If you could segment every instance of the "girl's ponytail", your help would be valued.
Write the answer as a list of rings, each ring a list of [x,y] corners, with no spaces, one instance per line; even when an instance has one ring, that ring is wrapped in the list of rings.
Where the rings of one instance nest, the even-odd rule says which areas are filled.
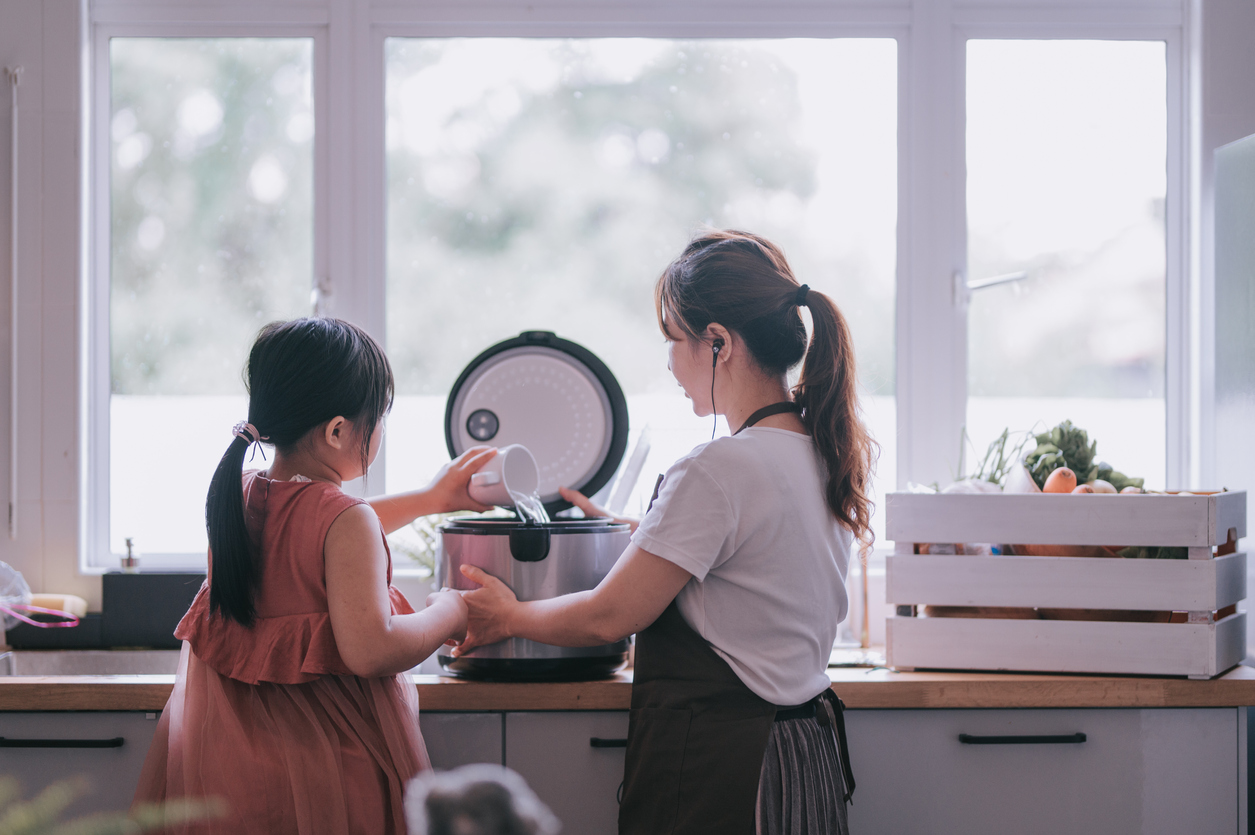
[[[871,477],[879,447],[866,430],[860,415],[852,337],[844,317],[834,303],[821,292],[804,292],[804,303],[811,311],[812,333],[799,380],[793,391],[794,400],[802,407],[802,419],[827,467],[826,503],[835,516],[852,531],[865,549],[871,546],[874,536],[871,530],[872,503],[870,499]]]
[[[211,612],[221,614],[249,627],[255,619],[254,597],[259,573],[245,522],[242,483],[243,461],[251,442],[242,434],[236,436],[222,457],[212,478],[206,501],[206,521],[212,567],[209,601]]]

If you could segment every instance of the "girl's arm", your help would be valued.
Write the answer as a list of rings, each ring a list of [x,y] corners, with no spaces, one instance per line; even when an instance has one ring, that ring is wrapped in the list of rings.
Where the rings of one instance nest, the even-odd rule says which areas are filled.
[[[469,622],[466,637],[454,651],[455,656],[510,637],[519,637],[559,646],[596,646],[617,641],[652,624],[691,578],[691,574],[673,563],[630,544],[607,576],[595,589],[541,601],[519,602],[512,591],[498,579],[474,566],[462,565],[462,574],[483,587],[461,593],[469,609]]]
[[[391,533],[421,516],[460,510],[486,511],[492,508],[472,500],[467,490],[471,476],[498,452],[492,446],[473,446],[443,467],[427,487],[403,493],[374,497],[367,500],[377,515],[386,533]]]
[[[429,598],[427,608],[415,614],[392,615],[388,592],[387,569],[388,560],[379,528],[379,520],[368,505],[357,505],[341,513],[329,529],[324,548],[326,580],[331,625],[339,652],[351,672],[362,677],[378,677],[395,674],[413,668],[447,641],[459,639],[465,634],[467,611],[461,596],[454,592],[435,593]]]

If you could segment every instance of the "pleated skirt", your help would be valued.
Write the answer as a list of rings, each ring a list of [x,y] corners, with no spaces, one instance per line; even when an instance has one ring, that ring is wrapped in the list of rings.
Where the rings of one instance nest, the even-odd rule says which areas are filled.
[[[815,717],[782,720],[773,723],[762,765],[756,810],[757,835],[847,835],[849,831],[846,805],[843,799],[845,789],[837,739],[832,726],[821,726]]]

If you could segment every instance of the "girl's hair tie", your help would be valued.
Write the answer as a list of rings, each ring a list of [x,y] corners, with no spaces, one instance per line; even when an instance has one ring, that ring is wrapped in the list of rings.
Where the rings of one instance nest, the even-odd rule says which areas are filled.
[[[233,432],[234,436],[245,439],[248,445],[259,444],[263,441],[269,440],[269,436],[261,436],[258,430],[252,424],[242,420],[233,427]],[[265,460],[265,453],[263,448],[263,460]]]
[[[806,284],[802,284],[797,291],[794,300],[795,305],[800,307],[807,305],[807,295],[810,287]]]

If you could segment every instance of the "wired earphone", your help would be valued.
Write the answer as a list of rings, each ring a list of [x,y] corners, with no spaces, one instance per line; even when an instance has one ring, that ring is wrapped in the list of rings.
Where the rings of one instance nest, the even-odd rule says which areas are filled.
[[[712,414],[712,433],[711,438],[714,439],[717,426],[717,413],[715,410],[714,391],[715,387],[715,370],[717,366],[718,357],[720,352],[724,346],[724,342],[720,339],[715,339],[712,345],[712,373],[711,392]]]

